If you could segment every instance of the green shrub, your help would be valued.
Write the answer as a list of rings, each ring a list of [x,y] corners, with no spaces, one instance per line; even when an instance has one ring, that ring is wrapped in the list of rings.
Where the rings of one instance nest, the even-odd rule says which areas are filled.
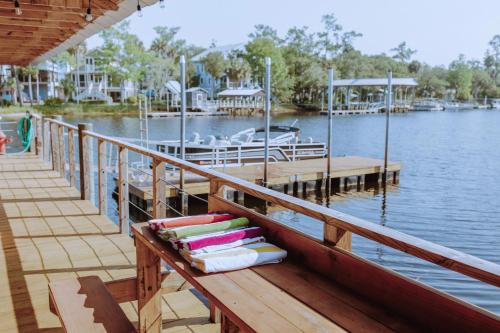
[[[89,105],[101,105],[106,103],[106,101],[102,100],[85,100],[87,101],[83,101],[79,102],[82,104]]]
[[[129,96],[126,100],[127,104],[133,104],[133,105],[137,104],[137,96],[133,95],[135,96]]]
[[[44,105],[47,106],[60,106],[62,105],[64,101],[62,99],[55,97],[49,97],[51,98],[47,98],[44,102]]]
[[[4,99],[0,100],[0,107],[8,107],[12,106],[12,102],[7,100],[2,100]]]

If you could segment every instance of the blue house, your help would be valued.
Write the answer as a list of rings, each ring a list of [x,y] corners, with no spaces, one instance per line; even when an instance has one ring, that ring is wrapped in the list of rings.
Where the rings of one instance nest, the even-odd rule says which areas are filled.
[[[210,48],[197,55],[192,58],[192,61],[196,68],[196,72],[199,77],[199,87],[207,91],[209,96],[214,98],[218,92],[227,88],[234,89],[252,86],[252,82],[250,79],[238,82],[231,82],[227,76],[224,76],[220,78],[214,78],[207,72],[203,63],[203,59],[209,54],[215,52],[219,52],[223,54],[226,59],[227,59],[230,53],[234,51],[245,52],[245,43],[241,43],[237,44],[233,44]],[[212,91],[213,87],[215,91]],[[214,79],[215,83],[213,84]]]

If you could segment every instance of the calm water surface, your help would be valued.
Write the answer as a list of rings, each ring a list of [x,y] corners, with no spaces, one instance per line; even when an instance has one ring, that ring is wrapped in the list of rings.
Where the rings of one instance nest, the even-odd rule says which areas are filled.
[[[391,119],[390,138],[390,160],[402,162],[400,185],[388,192],[385,196],[381,193],[351,194],[334,197],[328,205],[334,209],[500,264],[500,199],[498,191],[500,187],[500,111],[475,111],[453,112],[419,112],[393,115]],[[469,301],[496,313],[500,313],[500,288],[492,287],[411,257],[405,254],[356,236],[353,240],[353,250],[359,255]],[[378,115],[334,117],[335,155],[357,155],[383,159],[385,117]],[[201,117],[187,119],[187,133],[198,132],[203,136],[216,133],[229,135],[240,130],[265,124],[263,118],[231,117]],[[114,136],[139,137],[139,123],[136,117],[66,117],[70,123],[93,122],[95,131]],[[273,117],[272,123],[289,125],[296,119],[304,137],[310,136],[326,142],[327,132],[326,116],[314,115],[280,115]],[[180,118],[150,119],[150,139],[178,139]],[[323,225],[306,217],[285,212],[274,212],[274,216],[294,227],[320,237]]]

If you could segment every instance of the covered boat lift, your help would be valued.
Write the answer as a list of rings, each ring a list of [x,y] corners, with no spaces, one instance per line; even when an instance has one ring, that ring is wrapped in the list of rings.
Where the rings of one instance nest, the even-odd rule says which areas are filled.
[[[384,103],[388,82],[387,78],[362,78],[360,79],[342,79],[333,81],[333,85],[340,105],[346,105],[347,110],[351,110],[351,101],[353,96],[358,97],[358,104],[361,104],[361,94],[358,92],[357,94],[353,92],[353,88],[366,87],[379,87],[382,89],[379,94],[378,102],[382,104]],[[414,78],[392,78],[392,85],[394,93],[393,100],[401,106],[406,106],[408,99],[408,90],[411,89],[411,96],[414,96],[414,89],[418,84]],[[365,103],[367,106],[376,104],[377,102],[373,93],[368,93],[366,96]]]

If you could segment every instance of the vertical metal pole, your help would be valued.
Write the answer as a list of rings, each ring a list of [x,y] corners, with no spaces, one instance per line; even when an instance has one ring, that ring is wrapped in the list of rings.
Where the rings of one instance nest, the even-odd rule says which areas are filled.
[[[383,177],[384,185],[386,184],[387,178],[388,156],[389,133],[389,122],[392,103],[392,70],[389,69],[387,73],[388,83],[387,89],[386,108],[386,120],[385,139],[385,143],[384,166],[384,172]]]
[[[267,187],[268,181],[268,170],[269,148],[269,136],[270,122],[271,100],[271,58],[267,57],[265,59],[266,72],[265,89],[265,137],[264,168],[264,172],[263,185]]]
[[[76,83],[77,87],[76,90],[76,94],[75,98],[77,103],[78,106],[79,104],[79,98],[76,98],[80,93],[81,84],[80,81],[80,74],[79,67],[80,61],[79,52],[80,48],[78,44],[76,47]],[[40,98],[37,95],[38,99]]]
[[[181,56],[180,61],[180,68],[181,90],[181,109],[180,148],[180,157],[183,161],[185,158],[185,148],[186,114],[186,63],[185,56]],[[184,175],[184,171],[181,167],[179,170],[180,179],[181,199],[181,211],[184,216],[187,212],[187,197],[184,191],[184,181],[185,183]]]
[[[328,140],[327,163],[327,181],[330,182],[331,172],[331,161],[333,150],[333,86],[334,70],[329,68],[328,75]]]

